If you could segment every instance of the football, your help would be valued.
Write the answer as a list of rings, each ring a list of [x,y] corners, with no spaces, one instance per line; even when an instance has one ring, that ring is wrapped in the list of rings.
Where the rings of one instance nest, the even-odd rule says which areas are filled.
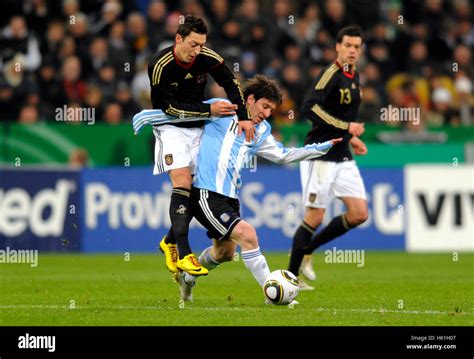
[[[275,270],[269,275],[264,284],[263,288],[265,296],[269,302],[275,305],[287,305],[291,303],[297,296],[299,292],[299,283],[297,278],[290,272],[286,270]]]

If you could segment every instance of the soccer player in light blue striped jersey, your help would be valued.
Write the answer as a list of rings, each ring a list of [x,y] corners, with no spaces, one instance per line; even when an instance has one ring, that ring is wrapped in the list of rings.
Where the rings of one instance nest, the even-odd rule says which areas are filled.
[[[286,163],[315,158],[324,155],[333,146],[342,139],[335,139],[319,144],[310,144],[300,148],[286,148],[272,136],[270,124],[265,120],[281,101],[281,92],[276,82],[262,75],[258,75],[248,81],[243,91],[248,111],[256,129],[255,138],[252,142],[246,142],[245,136],[238,134],[238,119],[234,116],[223,117],[218,120],[206,122],[201,140],[197,164],[197,171],[191,192],[190,204],[193,216],[208,230],[207,234],[213,241],[213,246],[206,248],[199,257],[199,263],[210,271],[216,268],[219,264],[232,259],[238,244],[241,248],[242,259],[261,287],[270,272],[265,258],[260,251],[257,234],[253,226],[240,218],[240,206],[237,196],[242,183],[240,175],[241,169],[249,163],[254,156],[259,156],[276,163]],[[192,299],[192,290],[196,277],[184,272],[179,272],[176,279],[180,285],[181,298],[188,301]],[[213,99],[208,102],[218,101],[223,99]]]

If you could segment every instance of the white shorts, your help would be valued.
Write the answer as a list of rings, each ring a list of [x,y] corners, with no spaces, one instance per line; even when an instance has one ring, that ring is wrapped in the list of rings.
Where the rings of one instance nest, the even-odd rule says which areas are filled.
[[[158,127],[154,127],[153,131],[155,138],[155,162],[153,174],[157,175],[171,170],[190,166],[193,174],[195,173],[197,159],[201,137],[203,130],[202,128],[183,128],[170,125],[163,125]]]
[[[300,173],[302,185],[303,197],[303,202],[305,207],[318,208],[325,208],[334,197],[338,198],[343,197],[352,197],[366,199],[366,194],[364,184],[358,168],[355,161],[334,162],[315,160],[308,160],[300,162]]]

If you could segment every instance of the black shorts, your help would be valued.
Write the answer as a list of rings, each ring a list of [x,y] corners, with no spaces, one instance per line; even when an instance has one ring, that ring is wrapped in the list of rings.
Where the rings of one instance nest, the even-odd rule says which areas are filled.
[[[240,216],[240,205],[239,200],[210,191],[203,189],[192,187],[190,201],[193,215],[208,231],[207,235],[211,238],[218,240],[227,239],[234,228],[241,219]]]

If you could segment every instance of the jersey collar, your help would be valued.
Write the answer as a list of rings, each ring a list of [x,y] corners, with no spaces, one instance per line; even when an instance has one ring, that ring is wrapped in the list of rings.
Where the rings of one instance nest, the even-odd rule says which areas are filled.
[[[355,65],[351,70],[351,72],[345,72],[343,67],[336,59],[335,63],[339,68],[340,69],[341,69],[343,74],[347,77],[351,79],[354,79],[356,73],[355,69],[356,71]]]
[[[174,45],[173,48],[173,53],[176,63],[181,67],[185,69],[189,69],[192,66],[195,61],[197,57],[196,55],[195,59],[192,62],[188,63],[181,62],[176,54],[176,49]]]

